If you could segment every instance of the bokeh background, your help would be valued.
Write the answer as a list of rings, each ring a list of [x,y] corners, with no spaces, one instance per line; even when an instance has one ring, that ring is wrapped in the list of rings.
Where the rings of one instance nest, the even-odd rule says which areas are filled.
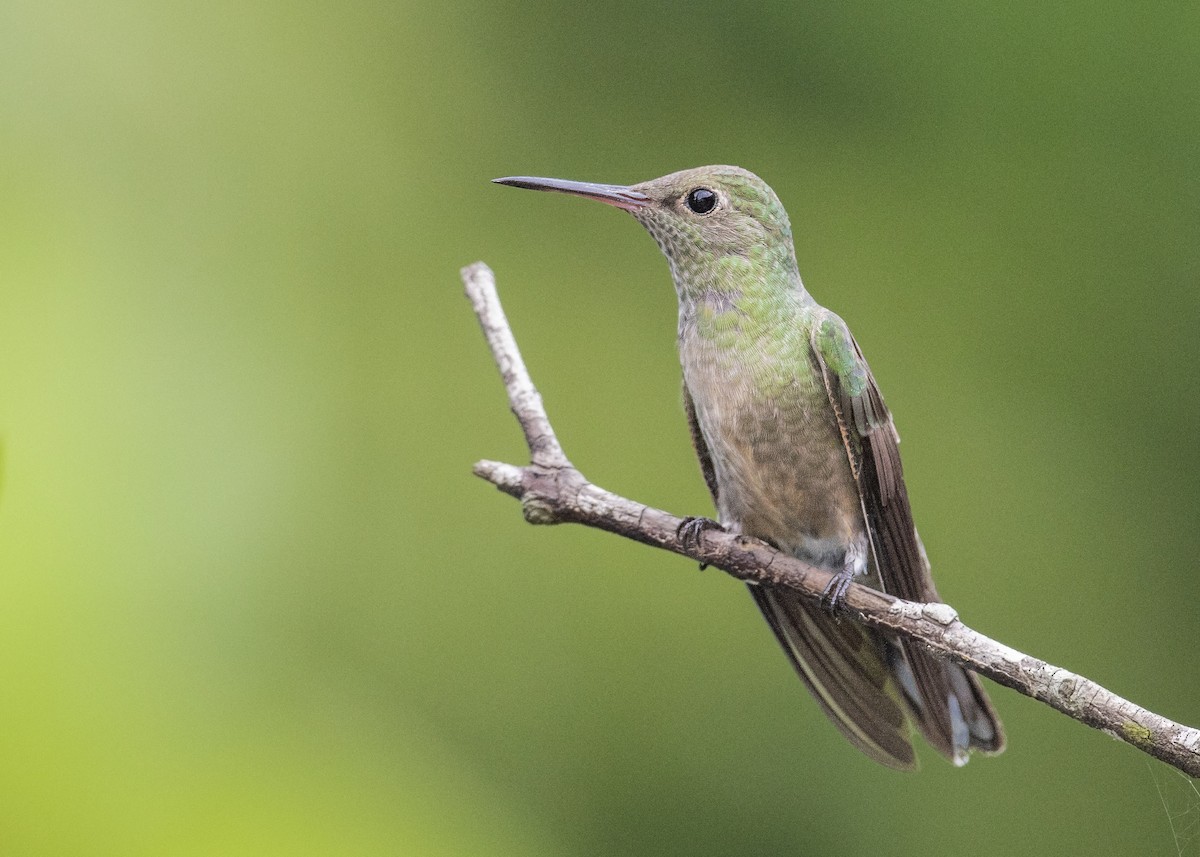
[[[180,4],[9,0],[0,10],[0,847],[5,855],[1199,854],[1200,795],[1160,764],[1001,687],[992,692],[1009,730],[1009,752],[956,771],[925,749],[919,775],[877,768],[841,740],[800,686],[739,584],[684,560],[583,528],[526,526],[517,504],[470,475],[476,458],[527,459],[457,275],[479,258],[495,268],[508,313],[570,457],[602,486],[681,514],[709,510],[679,405],[673,291],[655,245],[625,214],[581,201],[490,186],[492,176],[523,173],[626,183],[705,163],[738,163],[768,178],[790,210],[806,285],[851,323],[898,418],[915,512],[943,594],[972,626],[1181,721],[1199,725],[1200,360],[1200,12],[1194,4],[1075,2],[1051,4],[833,2],[741,4],[293,2]]]

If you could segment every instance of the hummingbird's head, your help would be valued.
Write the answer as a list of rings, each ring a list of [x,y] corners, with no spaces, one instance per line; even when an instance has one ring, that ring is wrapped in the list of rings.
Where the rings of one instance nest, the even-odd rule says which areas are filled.
[[[787,214],[774,192],[762,179],[747,170],[732,166],[708,166],[678,172],[630,186],[596,184],[536,177],[512,177],[493,180],[497,183],[530,189],[561,192],[597,200],[629,211],[650,232],[670,262],[678,287],[702,279],[709,288],[722,269],[745,268],[747,263],[796,270],[790,225]]]

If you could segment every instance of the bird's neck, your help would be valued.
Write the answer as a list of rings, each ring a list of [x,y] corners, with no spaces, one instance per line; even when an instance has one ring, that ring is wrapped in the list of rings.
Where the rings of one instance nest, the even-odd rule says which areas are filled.
[[[742,342],[776,334],[780,330],[795,326],[798,316],[815,303],[803,286],[791,247],[781,248],[760,248],[749,254],[734,254],[705,259],[687,258],[670,260],[679,303],[679,335],[681,340],[690,336],[716,341]]]

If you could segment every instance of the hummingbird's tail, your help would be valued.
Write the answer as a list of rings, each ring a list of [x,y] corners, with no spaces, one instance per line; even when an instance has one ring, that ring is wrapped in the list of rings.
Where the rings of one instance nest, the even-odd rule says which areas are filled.
[[[748,588],[796,670],[825,713],[848,740],[873,760],[892,768],[910,771],[918,767],[911,742],[910,717],[930,745],[957,765],[965,764],[972,750],[993,753],[1003,750],[1004,736],[1000,723],[977,677],[961,667],[939,659],[918,648],[887,637],[854,621],[838,621],[809,599],[789,590],[753,585]]]
[[[966,764],[972,751],[996,754],[1005,748],[1005,737],[1001,723],[977,676],[959,665],[937,658],[912,641],[889,640],[889,658],[893,674],[897,677],[917,727],[927,742],[956,765]]]
[[[904,693],[894,682],[887,645],[879,634],[855,622],[839,622],[820,607],[796,592],[751,584],[749,590],[797,672],[828,717],[851,743],[872,759],[893,769],[912,770],[917,767],[911,739]]]

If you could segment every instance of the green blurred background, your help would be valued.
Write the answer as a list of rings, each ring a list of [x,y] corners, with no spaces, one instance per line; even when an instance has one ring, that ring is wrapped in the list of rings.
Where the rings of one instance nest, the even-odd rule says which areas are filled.
[[[955,770],[922,747],[923,771],[904,776],[873,765],[842,740],[802,689],[739,584],[684,560],[581,528],[529,528],[515,503],[469,474],[478,457],[524,462],[526,452],[457,277],[459,267],[482,257],[495,268],[509,316],[569,455],[599,485],[681,514],[709,510],[679,405],[673,293],[658,249],[626,215],[595,205],[490,186],[492,176],[522,173],[626,183],[705,163],[736,163],[763,174],[789,207],[807,287],[851,323],[898,418],[916,515],[943,594],[972,626],[1178,720],[1200,725],[1199,530],[1200,302],[1200,11],[1193,3],[718,3],[102,3],[8,0],[0,11],[0,847],[6,855],[1200,854],[1196,838],[1175,840],[1159,787],[1181,826],[1200,820],[1200,798],[1163,766],[1024,697],[993,688],[1011,737],[1008,753]]]

